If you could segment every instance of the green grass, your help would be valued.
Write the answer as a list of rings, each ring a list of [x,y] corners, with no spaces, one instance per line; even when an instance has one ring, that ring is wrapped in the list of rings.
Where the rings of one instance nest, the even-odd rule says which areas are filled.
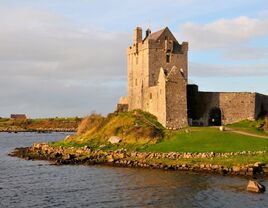
[[[217,129],[213,128],[205,127],[194,127],[187,130],[173,131],[166,131],[166,135],[164,139],[160,140],[156,144],[146,143],[121,143],[113,145],[98,139],[97,138],[83,141],[83,142],[75,140],[69,140],[68,142],[62,141],[56,142],[51,145],[58,146],[64,146],[68,147],[72,146],[77,147],[85,146],[89,146],[93,149],[99,149],[100,145],[106,145],[100,149],[107,150],[128,149],[129,151],[154,152],[230,152],[253,151],[258,151],[262,150],[268,151],[268,140],[261,138],[249,136],[242,135],[230,132],[222,132]]]
[[[244,165],[253,164],[257,162],[267,163],[268,161],[268,153],[263,153],[265,154],[253,155],[244,155],[234,156],[224,157],[204,158],[184,159],[180,159],[174,160],[166,158],[156,159],[147,159],[147,161],[151,164],[159,163],[169,165],[187,164],[191,165],[202,164],[206,164],[219,165],[228,167]]]
[[[260,138],[250,136],[240,135],[235,133],[229,132],[222,132],[217,129],[213,128],[201,127],[203,128],[191,128],[188,134],[186,131],[179,131],[175,133],[169,137],[160,142],[156,144],[150,145],[141,151],[158,152],[228,152],[249,151],[268,150],[268,140]]]
[[[268,133],[264,131],[263,127],[264,125],[264,120],[262,119],[260,119],[256,121],[245,120],[232,124],[227,125],[227,127],[229,127],[233,129],[242,131],[255,134],[266,136],[268,136]]]
[[[149,152],[231,152],[268,150],[268,140],[252,136],[243,135],[229,131],[221,131],[217,128],[203,127],[193,127],[176,131],[165,130],[153,115],[144,112],[140,110],[135,110],[130,112],[116,113],[109,114],[106,118],[101,117],[99,121],[94,123],[87,128],[85,132],[68,138],[68,139],[54,143],[52,145],[61,146],[88,146],[95,150],[100,148],[106,150],[114,150],[124,148],[130,150]],[[229,127],[248,132],[257,132],[263,125],[263,120],[258,121],[243,121],[235,124],[229,125]],[[108,139],[112,136],[118,136],[122,138],[122,142],[114,145],[109,144]]]

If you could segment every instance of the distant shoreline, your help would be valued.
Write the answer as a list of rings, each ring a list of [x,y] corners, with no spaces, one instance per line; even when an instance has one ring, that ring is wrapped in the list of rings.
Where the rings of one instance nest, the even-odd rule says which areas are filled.
[[[28,119],[14,118],[16,119],[8,118],[0,118],[0,132],[14,133],[25,132],[36,132],[40,133],[59,132],[73,132],[77,131],[78,126],[80,123],[82,119],[77,117],[73,117],[75,118],[44,118],[32,119]]]
[[[23,132],[27,133],[26,132],[32,133],[30,132],[35,133],[46,133],[61,132],[70,132],[75,133],[76,131],[76,129],[56,129],[50,130],[52,129],[46,130],[39,130],[35,129],[31,130],[25,129],[27,130],[0,130],[0,133],[25,133]]]

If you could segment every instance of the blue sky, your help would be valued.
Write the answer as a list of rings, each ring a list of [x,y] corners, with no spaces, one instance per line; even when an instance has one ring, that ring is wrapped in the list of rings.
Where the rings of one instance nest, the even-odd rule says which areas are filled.
[[[105,114],[114,110],[118,98],[122,95],[126,95],[127,84],[126,79],[126,49],[131,43],[133,29],[137,26],[142,26],[145,30],[149,25],[154,32],[167,25],[175,35],[179,42],[189,41],[189,63],[190,81],[199,85],[200,89],[204,91],[256,91],[268,95],[268,0],[234,0],[230,1],[196,0],[146,0],[127,1],[113,0],[106,1],[94,0],[0,0],[0,95],[3,99],[0,105],[0,116],[7,116],[11,113],[25,113],[31,117],[77,116],[83,116],[95,111]]]

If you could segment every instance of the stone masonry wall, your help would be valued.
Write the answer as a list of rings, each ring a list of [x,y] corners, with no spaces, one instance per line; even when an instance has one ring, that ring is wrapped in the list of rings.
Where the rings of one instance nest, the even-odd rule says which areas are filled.
[[[166,86],[166,126],[171,129],[177,129],[182,128],[188,125],[187,108],[187,102],[186,89],[187,81],[183,76],[179,68],[174,67],[171,71],[167,77]]]
[[[268,97],[267,95],[263,95],[258,93],[256,93],[256,100],[255,113],[256,117],[262,117],[268,114]]]
[[[223,124],[226,124],[238,122],[246,119],[253,120],[256,118],[255,113],[255,98],[256,94],[254,93],[220,93],[220,108],[222,111],[222,118]]]
[[[184,127],[187,126],[187,119],[186,92],[186,88],[188,72],[188,63],[187,59],[188,43],[184,43],[180,45],[172,34],[167,28],[163,30],[161,34],[157,39],[150,39],[150,35],[146,40],[142,38],[141,28],[137,28],[134,32],[134,42],[132,46],[128,48],[128,110],[139,109],[150,112],[155,115],[158,119],[165,127],[172,128]],[[173,84],[166,85],[167,83],[166,77],[174,66],[176,67],[182,77],[177,81],[182,83]],[[167,61],[167,55],[171,58]]]
[[[236,122],[247,119],[252,120],[256,118],[255,111],[255,101],[256,93],[245,93],[223,92],[201,92],[195,93],[188,93],[192,98],[194,94],[196,96],[194,100],[188,99],[188,112],[190,112],[190,115],[193,120],[199,120],[200,123],[204,125],[208,125],[209,115],[210,111],[214,108],[218,108],[221,110],[222,118],[222,123],[225,124],[235,123]]]

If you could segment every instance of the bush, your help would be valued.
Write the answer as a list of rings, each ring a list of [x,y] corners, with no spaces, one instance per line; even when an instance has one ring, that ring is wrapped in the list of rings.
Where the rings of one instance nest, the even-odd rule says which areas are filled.
[[[97,127],[101,124],[104,119],[100,114],[99,114],[94,113],[89,116],[85,117],[81,122],[79,126],[78,125],[77,134],[78,136],[93,128],[93,127]]]

